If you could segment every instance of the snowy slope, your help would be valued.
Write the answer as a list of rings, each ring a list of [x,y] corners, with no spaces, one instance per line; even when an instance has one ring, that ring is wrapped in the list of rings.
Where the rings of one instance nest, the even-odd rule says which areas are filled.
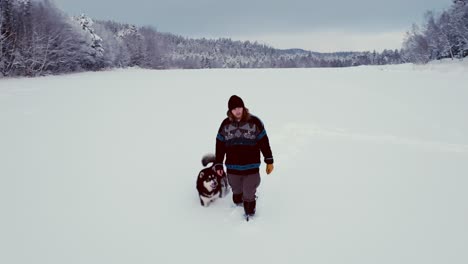
[[[185,70],[157,71],[134,69],[30,79],[0,79],[0,263],[58,263],[300,263],[393,264],[468,263],[468,176],[468,84],[467,64],[463,62],[446,62],[424,66],[407,65],[334,69]],[[195,177],[201,168],[200,159],[204,153],[213,152],[217,129],[225,115],[228,97],[233,94],[240,95],[252,112],[260,117],[266,126],[275,159],[275,171],[267,177],[263,172],[258,203],[258,218],[248,223],[242,220],[242,208],[231,208],[230,197],[217,201],[209,208],[200,207],[195,188]]]

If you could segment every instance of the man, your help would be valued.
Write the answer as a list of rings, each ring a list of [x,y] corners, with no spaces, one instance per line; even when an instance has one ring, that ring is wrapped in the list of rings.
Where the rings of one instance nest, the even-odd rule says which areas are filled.
[[[233,193],[233,202],[237,205],[243,205],[246,216],[252,216],[255,214],[256,202],[256,191],[261,181],[259,172],[260,162],[260,150],[264,157],[264,161],[267,165],[265,173],[270,174],[273,170],[273,158],[268,139],[263,123],[255,116],[250,114],[243,101],[240,97],[234,95],[229,98],[227,117],[221,124],[218,133],[216,141],[216,163],[215,168],[218,174],[222,176],[223,170],[223,162],[226,155],[227,177]]]

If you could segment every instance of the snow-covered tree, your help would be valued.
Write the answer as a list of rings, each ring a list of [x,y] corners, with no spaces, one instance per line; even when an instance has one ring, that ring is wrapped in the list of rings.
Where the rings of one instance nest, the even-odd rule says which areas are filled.
[[[32,76],[32,73],[30,69],[31,65],[31,58],[34,52],[33,47],[34,47],[32,38],[33,34],[33,26],[32,15],[33,9],[32,4],[30,0],[20,0],[15,3],[15,12],[13,13],[14,21],[15,21],[13,30],[16,36],[16,43],[15,48],[14,59],[12,63],[12,73],[15,75]]]
[[[13,0],[0,0],[0,71],[3,76],[8,76],[12,68],[16,46],[16,35],[14,31],[14,17]]]
[[[88,17],[84,14],[80,14],[82,15],[73,18],[82,30],[82,36],[86,43],[87,49],[87,55],[84,59],[86,60],[84,64],[86,68],[93,70],[99,69],[105,66],[104,55],[103,41],[101,37],[97,35],[93,27],[94,23],[92,19]]]
[[[431,52],[428,40],[424,34],[420,30],[418,26],[414,24],[411,32],[408,32],[404,41],[405,57],[410,61],[418,63],[426,63],[430,60],[431,56]]]
[[[53,73],[71,72],[84,69],[84,59],[87,54],[86,47],[82,44],[86,42],[71,23],[70,19],[57,9],[48,1],[37,4],[33,13],[34,35],[33,33],[34,53],[32,60],[32,69],[36,75],[41,75]]]
[[[451,20],[450,20],[453,32],[454,38],[454,48],[456,51],[457,57],[462,58],[468,55],[468,0],[455,0],[453,5],[450,11],[451,15],[450,16]]]
[[[444,11],[437,17],[431,12],[427,13],[424,29],[417,32],[412,32],[407,38],[405,42],[404,49],[405,57],[414,62],[426,62],[429,60],[445,58],[462,58],[468,56],[468,0],[454,0],[450,9]],[[427,53],[429,54],[429,59],[426,59]],[[427,51],[425,51],[427,44]]]
[[[143,37],[140,33],[137,27],[133,25],[127,25],[117,33],[118,38],[123,42],[127,49],[130,58],[129,62],[129,66],[140,66],[144,65],[144,48]]]
[[[139,30],[142,37],[143,47],[143,58],[141,66],[149,68],[158,69],[163,68],[164,64],[163,58],[162,56],[163,48],[160,41],[160,37],[157,32],[153,28],[149,27],[143,27]]]

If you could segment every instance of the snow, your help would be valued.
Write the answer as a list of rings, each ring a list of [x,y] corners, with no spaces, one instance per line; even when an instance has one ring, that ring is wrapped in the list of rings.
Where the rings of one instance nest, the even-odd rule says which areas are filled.
[[[248,263],[320,263],[393,264],[468,263],[468,191],[468,121],[467,63],[458,61],[446,61],[428,65],[368,66],[340,69],[173,70],[163,71],[131,69],[26,79],[0,79],[0,263]],[[231,207],[231,196],[215,201],[209,208],[200,207],[195,185],[202,155],[213,151],[217,129],[225,115],[228,99],[233,93],[241,96],[251,111],[262,119],[268,132],[275,160],[275,172],[265,175],[263,166],[256,219],[247,223],[242,218],[242,208]]]

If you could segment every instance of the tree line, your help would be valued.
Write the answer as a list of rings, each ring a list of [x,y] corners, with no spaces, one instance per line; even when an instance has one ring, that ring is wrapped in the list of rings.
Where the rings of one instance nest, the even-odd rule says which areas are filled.
[[[288,68],[311,67],[345,67],[363,65],[372,65],[395,64],[404,62],[401,50],[385,50],[381,52],[353,52],[319,53],[298,49],[280,50],[267,45],[248,41],[237,41],[226,38],[214,39],[192,39],[169,33],[158,32],[155,28],[148,26],[138,27],[133,25],[111,21],[94,20],[84,15],[70,17],[56,7],[48,0],[37,1],[25,0],[0,0],[0,76],[37,76],[84,71],[94,71],[113,68],[138,67],[156,69],[242,68]]]
[[[432,60],[438,60],[446,58],[456,59],[457,58],[461,59],[468,55],[468,0],[452,0],[452,4],[449,9],[443,11],[439,14],[430,11],[425,14],[425,20],[422,27],[413,24],[412,30],[408,32],[403,45],[404,59],[406,61],[417,63],[426,63]]]

